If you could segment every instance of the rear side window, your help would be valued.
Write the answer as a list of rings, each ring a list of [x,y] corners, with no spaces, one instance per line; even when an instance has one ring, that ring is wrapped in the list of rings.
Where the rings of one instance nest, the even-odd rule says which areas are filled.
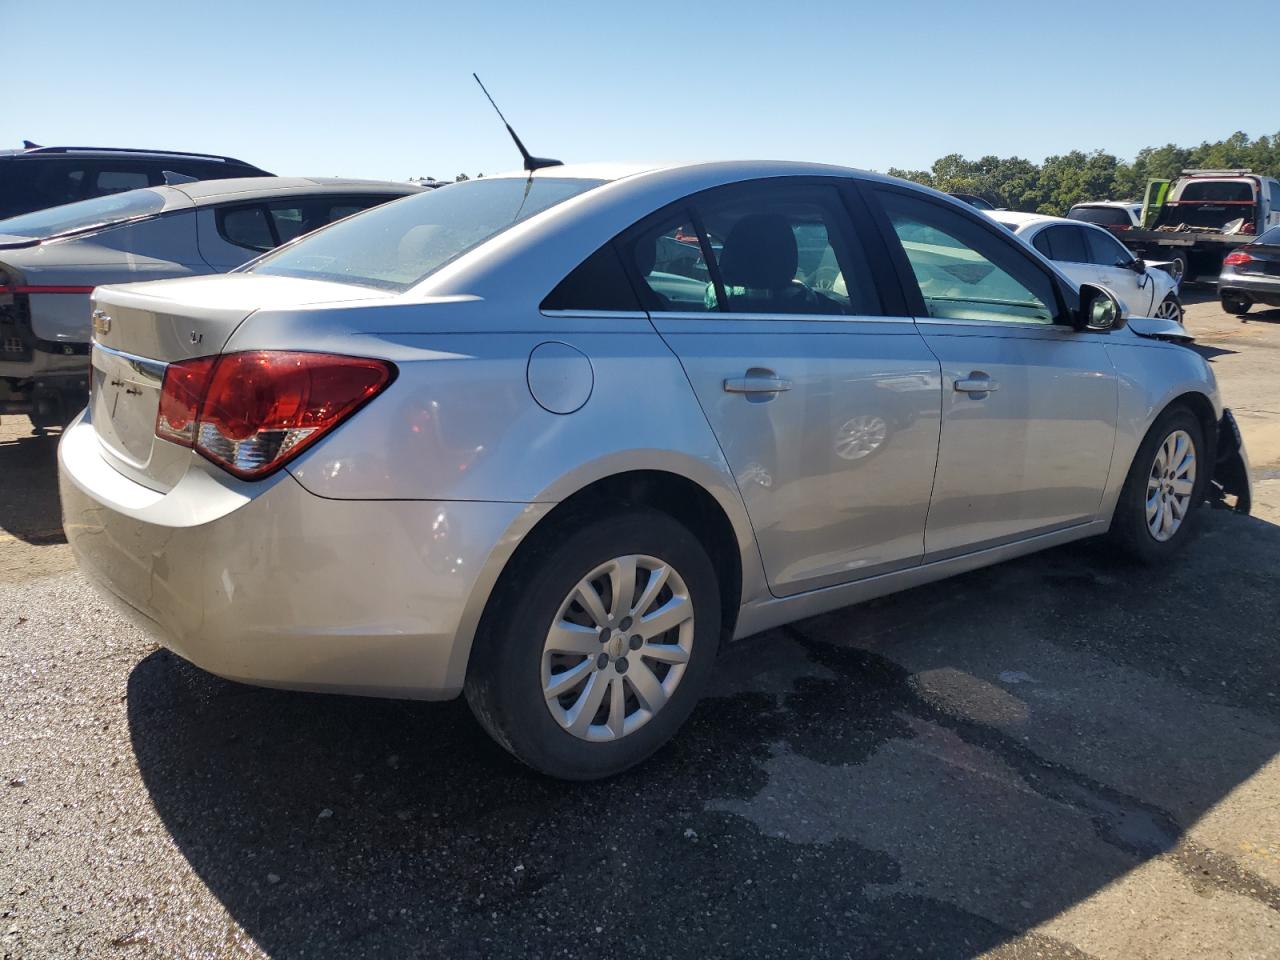
[[[1052,324],[1055,320],[1057,299],[1050,275],[1037,266],[1012,238],[980,225],[959,212],[930,200],[890,190],[875,190],[914,274],[929,317],[950,320]]]
[[[131,170],[99,170],[95,178],[95,193],[101,195],[117,193],[135,189],[140,189],[152,185],[146,172]]]
[[[1091,262],[1081,228],[1065,225],[1047,227],[1033,239],[1033,246],[1052,260],[1064,262],[1085,263]]]
[[[867,259],[851,228],[838,191],[830,185],[763,181],[717,188],[692,197],[684,206],[632,232],[621,244],[622,256],[634,266],[647,309],[663,311],[723,311],[752,314],[878,315],[883,311]]]
[[[596,252],[566,277],[543,301],[540,308],[548,310],[638,311],[640,307],[613,243],[609,243]]]
[[[276,245],[265,208],[261,206],[249,206],[217,211],[217,224],[220,235],[230,243],[252,250],[264,252],[271,249]]]
[[[74,202],[84,198],[87,172],[84,163],[62,159],[38,160],[14,160],[0,161],[0,219],[11,217],[45,208]]]

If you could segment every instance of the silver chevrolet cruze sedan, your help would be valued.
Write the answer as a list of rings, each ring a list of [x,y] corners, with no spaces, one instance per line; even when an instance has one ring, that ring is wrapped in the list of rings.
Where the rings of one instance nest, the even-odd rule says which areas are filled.
[[[465,694],[481,723],[506,749],[540,771],[567,778],[603,777],[637,764],[668,740],[692,710],[723,645],[738,636],[1079,538],[1110,532],[1117,545],[1144,561],[1162,561],[1187,538],[1192,511],[1210,494],[1220,453],[1243,451],[1209,368],[1174,322],[1128,317],[1110,291],[1071,283],[1033,250],[961,202],[887,177],[823,165],[751,162],[630,170],[578,166],[476,180],[386,204],[293,242],[233,274],[99,288],[94,298],[91,403],[60,442],[60,478],[67,534],[85,571],[176,653],[223,677],[281,688],[434,699]],[[1225,480],[1247,499],[1247,480]]]

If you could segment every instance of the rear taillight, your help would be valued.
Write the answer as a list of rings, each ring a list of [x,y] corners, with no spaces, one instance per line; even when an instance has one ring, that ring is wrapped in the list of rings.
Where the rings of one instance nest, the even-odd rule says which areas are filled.
[[[1236,251],[1227,255],[1223,261],[1223,265],[1238,266],[1252,262],[1254,258],[1246,252],[1242,251]]]
[[[395,365],[382,360],[303,352],[256,351],[198,358],[168,365],[164,378],[155,429],[157,437],[191,447],[216,464],[244,479],[258,479],[272,472],[312,444],[386,387],[395,378]]]

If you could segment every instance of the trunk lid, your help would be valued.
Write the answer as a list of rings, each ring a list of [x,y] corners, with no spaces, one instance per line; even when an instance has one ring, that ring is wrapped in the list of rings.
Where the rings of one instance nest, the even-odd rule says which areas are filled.
[[[389,297],[380,291],[334,283],[248,274],[233,274],[101,287],[93,294],[93,337],[90,415],[104,455],[120,472],[153,489],[165,492],[180,480],[190,462],[191,450],[156,437],[154,431],[164,373],[168,363],[219,353],[237,327],[258,309]]]

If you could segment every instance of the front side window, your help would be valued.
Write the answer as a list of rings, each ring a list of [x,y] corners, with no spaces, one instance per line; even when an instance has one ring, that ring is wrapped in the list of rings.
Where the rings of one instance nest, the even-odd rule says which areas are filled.
[[[1057,301],[1051,278],[1017,247],[1017,241],[988,229],[960,213],[932,201],[891,190],[875,190],[913,272],[928,315],[936,319],[1053,324]]]
[[[407,290],[437,270],[518,223],[599,185],[603,181],[536,176],[529,178],[474,179],[411,196],[344,221],[255,262],[248,270],[255,273],[333,281],[398,291]]]
[[[1083,231],[1087,237],[1091,263],[1098,265],[1110,267],[1125,267],[1135,259],[1128,249],[1110,235],[1101,230],[1088,229]]]

